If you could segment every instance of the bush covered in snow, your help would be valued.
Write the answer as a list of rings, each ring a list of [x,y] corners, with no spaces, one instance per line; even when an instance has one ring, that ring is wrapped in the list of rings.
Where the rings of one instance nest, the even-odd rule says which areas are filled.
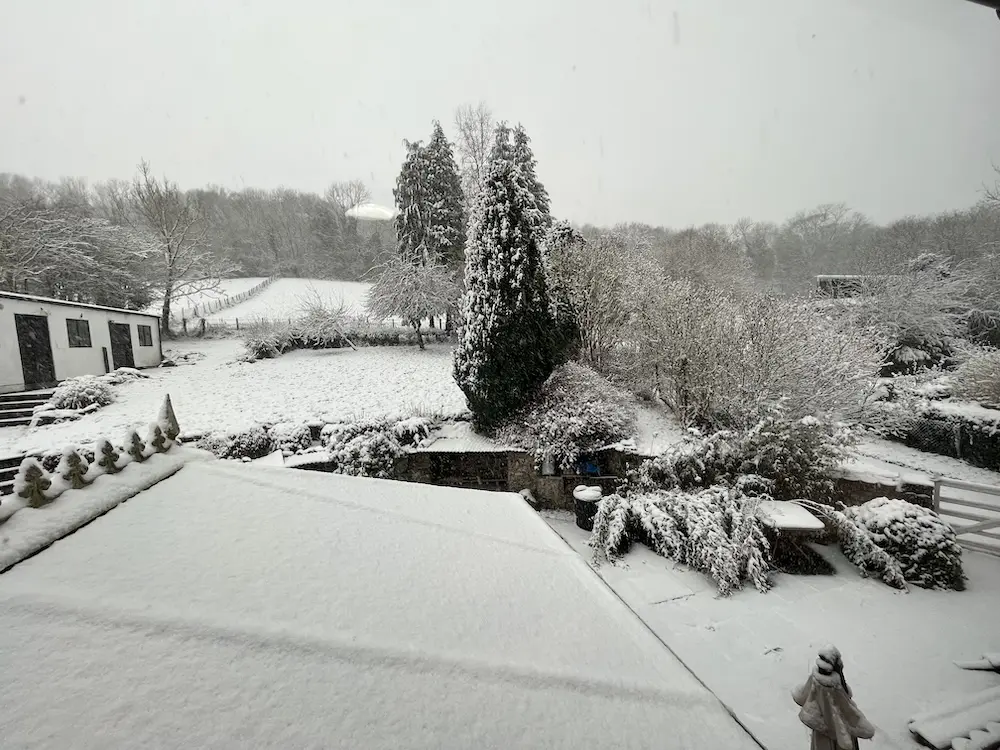
[[[112,388],[105,382],[94,376],[87,375],[68,379],[59,384],[50,399],[49,404],[56,409],[80,409],[95,404],[101,406],[106,406],[114,401],[114,394]]]
[[[706,436],[693,432],[688,440],[671,446],[661,455],[644,463],[628,477],[628,485],[640,491],[665,490],[688,490],[716,485],[741,486],[754,482],[768,497],[778,500],[807,499],[820,502],[830,502],[837,492],[830,471],[846,457],[852,438],[848,432],[810,417],[791,421],[773,413],[746,431],[719,431]]]
[[[971,353],[959,368],[956,374],[959,395],[967,399],[978,401],[984,405],[1000,409],[1000,349],[981,349]]]
[[[312,443],[312,434],[309,426],[303,423],[283,422],[272,426],[268,431],[275,449],[280,450],[284,453],[292,453],[310,447]]]
[[[209,451],[220,458],[229,458],[238,459],[245,458],[254,459],[263,457],[271,453],[274,449],[274,444],[266,429],[261,425],[253,425],[237,432],[221,433],[211,433],[203,437],[196,443],[196,447]]]
[[[771,551],[762,523],[756,515],[761,500],[796,500],[802,497],[812,507],[838,513],[826,504],[836,495],[831,470],[843,459],[852,436],[844,431],[811,418],[788,420],[772,414],[744,432],[722,431],[704,437],[693,431],[691,437],[633,471],[615,494],[602,500],[595,522],[591,543],[597,555],[613,560],[633,542],[639,541],[665,556],[712,575],[723,595],[738,589],[749,579],[760,590],[766,590]],[[887,580],[893,581],[893,560],[873,544],[858,543],[857,548],[885,562]],[[866,532],[841,514],[846,529],[841,537],[862,535]]]
[[[497,432],[503,442],[532,451],[539,466],[547,458],[553,458],[559,468],[566,469],[575,464],[581,455],[634,436],[635,414],[626,397],[590,368],[574,363],[568,363],[555,370],[529,405],[504,424]]]
[[[716,583],[720,594],[727,595],[742,588],[747,579],[761,592],[770,588],[768,577],[770,548],[756,515],[759,499],[732,487],[714,486],[691,492],[675,490],[647,494],[613,495],[603,498],[596,514],[591,542],[597,556],[602,554],[612,560],[621,555],[633,541],[641,541],[662,556],[709,574]]]
[[[685,425],[709,429],[740,429],[750,427],[780,402],[790,418],[816,414],[842,418],[853,417],[864,410],[883,359],[876,341],[847,322],[819,314],[799,301],[749,294],[729,297],[686,281],[668,283],[664,291],[635,314],[629,345],[619,347],[621,377],[626,378],[634,391],[658,392]]]
[[[321,432],[321,443],[327,448],[331,461],[335,464],[334,472],[348,475],[385,478],[391,478],[396,458],[404,454],[407,448],[413,447],[428,436],[433,423],[426,418],[411,418],[397,421],[378,419],[363,420],[358,422],[327,424]]]
[[[846,508],[843,512],[846,516],[867,531],[874,543],[898,562],[904,579],[908,582],[927,588],[962,590],[966,587],[962,566],[962,552],[953,529],[934,512],[903,500],[880,497],[859,506]],[[847,543],[844,551],[853,562],[857,556],[857,548]]]

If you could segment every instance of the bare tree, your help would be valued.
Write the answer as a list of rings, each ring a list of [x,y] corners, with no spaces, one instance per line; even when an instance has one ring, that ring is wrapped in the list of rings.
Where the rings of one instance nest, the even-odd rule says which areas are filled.
[[[486,103],[481,101],[476,105],[467,104],[459,107],[455,112],[454,123],[457,135],[456,144],[466,211],[470,211],[472,205],[477,198],[485,175],[496,123],[492,112]]]
[[[371,201],[371,193],[367,186],[360,180],[355,179],[350,181],[340,181],[332,183],[326,192],[326,199],[340,206],[342,210],[346,211],[360,204]]]
[[[455,307],[459,297],[459,288],[454,278],[454,273],[442,265],[433,261],[426,264],[414,264],[397,257],[392,257],[377,269],[377,277],[369,292],[367,306],[369,313],[380,320],[398,316],[414,328],[420,348],[424,350],[424,343],[420,328],[421,322],[424,318],[443,313]]]
[[[202,291],[217,289],[221,277],[229,270],[212,255],[206,241],[207,224],[198,206],[173,183],[166,179],[160,180],[153,176],[148,162],[142,161],[132,184],[130,194],[130,210],[127,215],[136,225],[143,226],[154,234],[159,244],[158,277],[162,297],[161,330],[169,334],[171,307],[174,300]]]

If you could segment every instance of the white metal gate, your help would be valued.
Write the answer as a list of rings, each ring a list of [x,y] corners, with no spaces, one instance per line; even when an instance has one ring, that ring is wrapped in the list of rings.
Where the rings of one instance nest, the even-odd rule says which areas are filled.
[[[987,485],[939,477],[934,480],[933,502],[935,511],[955,529],[960,544],[969,549],[1000,556],[1000,486]]]

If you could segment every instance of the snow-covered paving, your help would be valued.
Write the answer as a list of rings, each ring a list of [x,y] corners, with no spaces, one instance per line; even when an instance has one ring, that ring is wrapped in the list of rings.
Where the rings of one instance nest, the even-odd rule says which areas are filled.
[[[225,321],[230,323],[238,318],[242,323],[263,319],[282,321],[301,316],[304,303],[316,297],[331,306],[338,306],[341,302],[354,314],[364,313],[366,295],[370,285],[366,283],[331,280],[288,278],[282,278],[276,280],[258,294],[243,302],[207,316],[209,322]]]
[[[708,578],[662,558],[641,546],[635,546],[619,565],[602,564],[597,570],[615,591],[695,674],[726,703],[765,746],[773,750],[808,746],[809,732],[799,722],[790,691],[805,680],[820,648],[832,642],[844,653],[846,676],[858,704],[878,730],[874,742],[861,744],[874,750],[918,749],[905,726],[908,718],[945,700],[1000,685],[1000,674],[960,670],[952,661],[974,659],[996,650],[1000,615],[1000,559],[972,551],[963,554],[969,589],[963,592],[930,591],[914,588],[903,594],[876,580],[863,579],[834,547],[817,547],[837,567],[835,576],[775,576],[775,588],[765,595],[749,589],[722,600]],[[571,513],[545,512],[546,519],[585,559],[590,560],[589,534],[576,527]]]
[[[68,444],[90,443],[101,437],[119,439],[127,429],[147,424],[169,393],[183,434],[233,429],[265,421],[332,422],[366,416],[458,415],[466,410],[465,397],[451,378],[451,348],[432,344],[424,352],[414,347],[392,347],[295,351],[274,359],[248,363],[237,361],[244,348],[238,339],[213,340],[185,340],[169,346],[179,352],[198,352],[205,356],[195,365],[145,370],[149,378],[115,387],[117,401],[77,421],[32,428],[22,427],[0,428],[0,456],[26,451],[61,449]]]
[[[456,748],[484,747],[591,748],[757,748],[720,705],[518,496],[205,461],[194,463],[45,551],[0,575],[0,653],[4,653],[4,745],[29,750],[54,747],[97,748]]]

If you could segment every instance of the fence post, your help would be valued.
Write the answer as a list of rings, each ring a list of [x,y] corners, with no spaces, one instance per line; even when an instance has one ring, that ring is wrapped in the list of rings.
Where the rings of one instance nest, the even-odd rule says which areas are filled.
[[[240,329],[239,320],[240,319],[236,318],[236,330],[239,331]]]
[[[961,427],[960,423],[956,422],[953,429],[954,433],[955,451],[955,456],[961,460],[962,455],[961,446]]]
[[[940,510],[941,482],[941,478],[936,475],[933,479],[934,483],[933,488],[933,496],[932,503],[934,512],[939,514]]]

